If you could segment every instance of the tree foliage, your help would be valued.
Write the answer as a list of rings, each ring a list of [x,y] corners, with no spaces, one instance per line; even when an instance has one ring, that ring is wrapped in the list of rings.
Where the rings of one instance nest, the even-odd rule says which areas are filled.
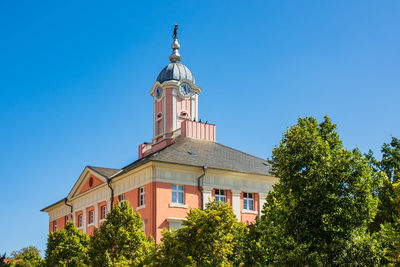
[[[65,229],[61,230],[57,230],[54,232],[50,232],[48,236],[48,240],[46,252],[46,258],[45,256],[47,266],[87,266],[89,262],[88,254],[89,236],[79,230],[75,226],[71,220],[66,225]]]
[[[183,227],[170,232],[165,229],[163,233],[162,243],[161,243],[158,254],[158,265],[163,266],[238,266],[241,257],[240,253],[244,236],[247,230],[246,226],[242,223],[238,222],[231,207],[226,204],[209,202],[205,210],[197,209],[191,209],[187,216],[187,220],[183,221]]]
[[[44,262],[41,256],[40,255],[40,250],[33,246],[29,246],[17,251],[15,251],[11,253],[12,259],[10,266],[17,267],[32,267],[43,266]]]
[[[327,116],[319,125],[314,117],[298,118],[298,123],[288,129],[278,147],[274,147],[271,163],[273,175],[280,178],[280,182],[274,186],[274,191],[269,193],[263,211],[263,215],[250,230],[249,241],[250,252],[246,253],[248,265],[292,265],[297,266],[306,265],[327,266],[343,262],[347,251],[361,246],[368,255],[376,250],[372,242],[366,242],[370,237],[366,236],[365,228],[375,216],[377,203],[377,199],[374,195],[374,190],[378,185],[380,179],[373,179],[373,171],[366,160],[357,149],[350,151],[344,148],[334,125]]]
[[[399,182],[400,178],[400,143],[399,139],[392,137],[391,143],[384,143],[381,150],[382,154],[382,158],[379,162],[373,155],[371,150],[367,155],[371,165],[377,172],[382,171],[385,175],[383,185],[378,190],[379,202],[377,214],[374,220],[369,227],[372,232],[380,231],[382,225],[386,223],[395,223],[400,216],[400,211],[398,208],[399,203],[396,199],[397,197],[395,191],[395,184]]]
[[[118,204],[113,207],[112,211],[108,214],[106,219],[99,228],[95,230],[93,235],[90,239],[89,254],[92,266],[142,266],[148,264],[154,253],[154,241],[151,239],[147,239],[145,234],[142,229],[143,223],[140,214],[135,213],[127,201],[122,207]]]

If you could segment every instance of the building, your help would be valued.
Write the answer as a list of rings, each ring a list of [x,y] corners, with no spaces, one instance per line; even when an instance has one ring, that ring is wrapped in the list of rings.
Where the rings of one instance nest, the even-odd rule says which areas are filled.
[[[179,228],[190,208],[204,208],[207,202],[216,200],[229,203],[238,219],[247,224],[253,222],[261,210],[268,192],[277,179],[269,174],[269,166],[265,160],[220,144],[216,142],[216,125],[198,121],[198,96],[202,90],[197,84],[191,70],[181,63],[180,48],[175,28],[170,62],[160,73],[150,92],[153,99],[154,112],[153,117],[154,124],[152,141],[138,146],[138,160],[120,169],[86,166],[67,197],[43,209],[49,216],[49,231],[63,228],[70,219],[84,232],[90,234],[105,218],[107,213],[118,200],[122,203],[128,200],[136,212],[140,213],[145,224],[144,229],[147,236],[152,235],[156,241],[160,241],[163,228]]]

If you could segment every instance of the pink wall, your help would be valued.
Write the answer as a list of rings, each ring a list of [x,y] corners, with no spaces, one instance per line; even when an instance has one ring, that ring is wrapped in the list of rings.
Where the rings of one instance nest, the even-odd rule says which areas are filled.
[[[188,137],[212,141],[216,141],[216,126],[212,124],[207,124],[193,121],[185,120],[186,121],[182,121],[181,128],[181,137]]]

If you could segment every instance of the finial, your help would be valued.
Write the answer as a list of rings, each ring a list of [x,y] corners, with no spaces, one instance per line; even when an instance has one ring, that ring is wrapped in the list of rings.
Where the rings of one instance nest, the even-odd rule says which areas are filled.
[[[169,58],[171,62],[181,62],[179,61],[183,58],[180,55],[178,49],[179,51],[180,46],[178,42],[177,32],[178,30],[178,24],[175,24],[173,35],[173,38],[174,40],[171,46],[172,50],[173,50],[172,53]]]

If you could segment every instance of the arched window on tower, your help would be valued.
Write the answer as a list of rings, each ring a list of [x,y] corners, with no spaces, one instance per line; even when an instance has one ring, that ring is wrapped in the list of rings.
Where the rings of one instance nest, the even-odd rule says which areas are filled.
[[[161,112],[159,112],[156,116],[155,130],[155,134],[156,136],[161,134],[163,129],[162,125],[163,119],[163,113]]]

